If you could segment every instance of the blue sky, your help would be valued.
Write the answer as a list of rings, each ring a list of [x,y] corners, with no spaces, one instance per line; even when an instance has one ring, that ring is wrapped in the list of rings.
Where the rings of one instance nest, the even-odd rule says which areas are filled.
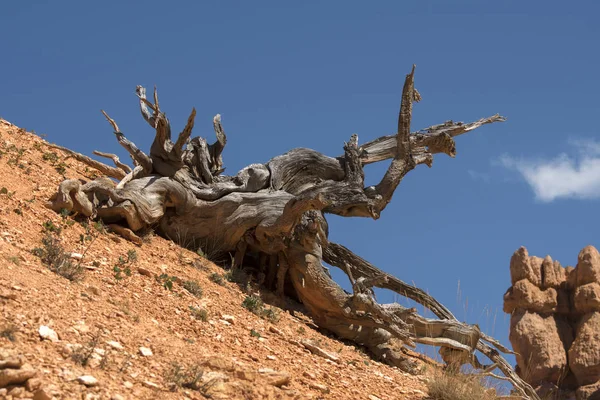
[[[99,110],[104,108],[139,147],[148,149],[154,133],[140,117],[134,92],[135,85],[158,86],[162,106],[177,132],[182,128],[193,105],[198,111],[194,134],[212,138],[212,117],[220,112],[229,141],[223,157],[229,174],[248,164],[262,162],[295,147],[311,147],[331,156],[341,154],[343,142],[356,132],[362,142],[394,132],[403,78],[416,63],[416,85],[424,100],[414,107],[413,130],[451,119],[469,121],[498,113],[508,117],[507,122],[484,127],[457,139],[458,157],[437,156],[432,169],[421,166],[406,177],[380,220],[331,218],[331,240],[344,244],[379,267],[425,289],[451,308],[460,319],[475,323],[507,344],[509,318],[502,313],[502,297],[509,284],[509,259],[521,244],[540,257],[549,254],[566,265],[575,263],[578,251],[588,244],[599,246],[600,228],[596,221],[600,195],[600,143],[597,125],[600,86],[597,17],[600,7],[597,2],[521,1],[361,1],[272,1],[86,2],[65,0],[59,1],[11,1],[3,3],[0,21],[2,84],[0,94],[0,116],[18,125],[47,135],[48,140],[90,155],[93,149],[123,154]],[[367,167],[367,183],[378,182],[387,164]],[[382,300],[392,300],[391,294],[381,294]]]

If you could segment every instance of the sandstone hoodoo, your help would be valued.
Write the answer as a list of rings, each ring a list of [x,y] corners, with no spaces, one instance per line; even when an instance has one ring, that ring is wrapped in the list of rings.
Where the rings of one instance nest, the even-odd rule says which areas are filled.
[[[454,368],[466,363],[487,371],[498,368],[509,378],[521,394],[536,398],[534,390],[519,378],[500,354],[510,351],[475,327],[458,321],[449,310],[426,293],[382,271],[341,245],[328,241],[327,214],[378,219],[406,174],[420,164],[432,166],[434,154],[456,155],[455,137],[490,123],[504,121],[503,117],[496,115],[467,124],[449,121],[414,133],[410,132],[413,103],[422,99],[414,87],[414,69],[405,78],[396,133],[359,144],[357,135],[352,135],[343,148],[343,156],[330,157],[308,148],[294,149],[263,164],[252,164],[233,176],[225,176],[222,154],[228,140],[218,115],[213,119],[216,142],[209,144],[205,138],[191,136],[196,113],[193,109],[184,129],[174,140],[171,135],[171,125],[159,105],[156,89],[152,101],[147,100],[145,88],[138,86],[137,90],[142,116],[156,132],[148,155],[125,137],[115,121],[104,113],[113,128],[118,141],[129,153],[134,161],[133,169],[109,154],[95,153],[113,159],[117,167],[111,167],[64,148],[74,157],[107,175],[92,181],[64,180],[48,205],[57,212],[65,210],[101,219],[122,236],[137,243],[141,243],[136,233],[154,225],[163,236],[217,257],[229,253],[234,255],[231,268],[253,274],[262,286],[302,302],[316,324],[342,338],[364,345],[380,360],[410,372],[415,366],[403,349],[418,343],[439,346],[443,359]],[[438,318],[429,320],[398,304],[379,304],[373,296],[373,286],[388,289],[428,307]],[[363,165],[391,160],[385,175],[377,185],[365,187]],[[349,294],[333,281],[322,261],[339,268],[347,274],[354,292]],[[474,354],[478,351],[491,360],[490,364],[483,365]]]
[[[558,261],[554,261],[548,256],[544,259],[530,255],[523,246],[515,252],[510,263],[511,285],[504,297],[504,311],[511,314],[510,340],[514,350],[517,354],[517,372],[526,381],[541,391],[555,390],[576,391],[578,399],[586,399],[593,395],[600,396],[600,255],[595,247],[587,246],[579,253],[577,266],[563,268]]]

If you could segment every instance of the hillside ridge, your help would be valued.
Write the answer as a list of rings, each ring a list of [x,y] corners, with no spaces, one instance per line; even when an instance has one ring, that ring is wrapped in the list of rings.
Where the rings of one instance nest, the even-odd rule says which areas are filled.
[[[0,329],[0,360],[13,360],[17,371],[33,371],[27,383],[0,388],[0,398],[79,399],[199,399],[207,398],[290,399],[330,398],[335,399],[421,399],[426,397],[425,377],[410,375],[372,360],[357,347],[347,345],[318,331],[310,319],[300,311],[285,311],[276,295],[259,292],[255,284],[239,285],[228,281],[225,270],[198,254],[149,232],[140,246],[110,232],[107,228],[76,216],[60,215],[43,206],[65,178],[90,180],[97,176],[96,172],[46,144],[41,138],[0,118],[0,283],[0,303],[2,310]],[[48,246],[56,245],[64,249],[68,263],[83,276],[74,282],[54,272],[43,261],[43,238],[55,238]]]

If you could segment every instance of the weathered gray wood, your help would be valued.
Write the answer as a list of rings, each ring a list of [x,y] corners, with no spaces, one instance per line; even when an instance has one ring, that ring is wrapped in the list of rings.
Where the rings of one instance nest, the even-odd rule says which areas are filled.
[[[136,90],[142,115],[156,133],[148,156],[121,134],[116,123],[105,114],[120,141],[138,165],[126,175],[120,170],[119,185],[102,177],[82,186],[78,181],[64,181],[49,206],[58,211],[60,207],[101,218],[108,223],[125,225],[133,232],[155,225],[161,235],[175,239],[185,237],[187,245],[196,247],[208,242],[219,244],[215,251],[235,253],[233,268],[242,268],[258,259],[258,265],[251,265],[262,275],[258,280],[281,295],[288,293],[299,299],[318,325],[343,338],[365,346],[377,357],[404,370],[414,372],[414,364],[393,339],[409,347],[419,343],[439,346],[443,358],[451,365],[471,364],[488,372],[495,366],[501,369],[522,394],[538,400],[535,392],[518,377],[498,352],[510,352],[493,339],[481,333],[477,327],[457,321],[450,311],[425,292],[383,272],[342,246],[328,241],[326,214],[379,218],[404,176],[419,164],[432,164],[434,154],[444,153],[454,157],[456,153],[454,137],[486,124],[505,120],[498,115],[468,124],[448,122],[411,135],[410,130],[413,101],[420,101],[420,96],[414,88],[414,66],[404,83],[397,133],[360,145],[355,134],[344,146],[344,156],[329,157],[311,149],[294,149],[263,164],[252,164],[233,176],[223,176],[222,153],[227,140],[218,114],[212,121],[217,141],[210,145],[201,137],[191,138],[195,115],[194,108],[184,129],[173,143],[170,123],[160,108],[155,87],[153,103],[147,100],[145,88],[138,86]],[[439,319],[427,319],[398,304],[378,304],[373,293],[373,286],[391,289],[430,308]],[[389,168],[379,184],[372,187],[364,187],[364,164],[391,159]],[[332,279],[322,259],[348,273],[354,293],[347,293]],[[474,354],[478,350],[492,361],[492,366],[482,365]]]
[[[116,154],[100,152],[95,150],[93,154],[106,158],[108,158],[112,159],[116,166],[117,167],[128,173],[132,172],[132,168],[127,165],[121,162],[119,158]]]

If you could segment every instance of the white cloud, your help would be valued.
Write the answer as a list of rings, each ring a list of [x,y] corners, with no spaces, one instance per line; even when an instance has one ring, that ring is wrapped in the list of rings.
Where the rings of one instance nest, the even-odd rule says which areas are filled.
[[[499,161],[501,166],[518,171],[532,188],[537,199],[544,202],[550,202],[556,199],[561,198],[600,199],[600,143],[590,139],[574,139],[568,141],[577,151],[577,156],[570,156],[564,153],[550,160],[535,160],[519,159],[506,155],[500,157]]]
[[[474,180],[480,180],[484,182],[485,183],[489,183],[490,181],[490,175],[486,173],[478,172],[470,169],[467,171],[470,177]]]

